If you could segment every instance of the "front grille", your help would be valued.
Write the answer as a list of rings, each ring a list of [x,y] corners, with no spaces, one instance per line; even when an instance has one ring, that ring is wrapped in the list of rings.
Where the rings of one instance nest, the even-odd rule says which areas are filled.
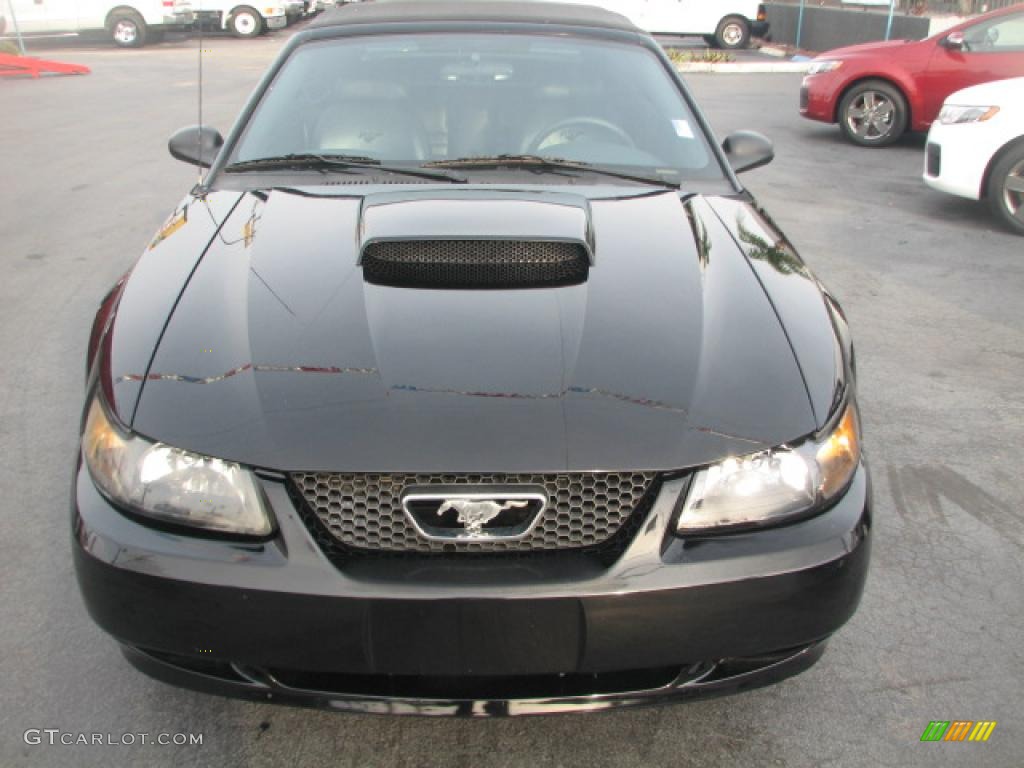
[[[933,143],[926,144],[926,172],[928,176],[935,177],[940,176],[941,170],[941,146]]]
[[[349,550],[382,553],[514,553],[597,548],[619,538],[616,534],[633,532],[649,508],[657,489],[656,472],[525,474],[354,474],[296,472],[289,475],[296,492],[331,538]],[[549,501],[535,527],[524,539],[500,541],[431,541],[421,536],[405,515],[401,498],[406,487],[474,485],[474,490],[486,490],[488,486],[532,485],[544,487]]]
[[[370,283],[403,287],[436,288],[521,288],[570,285],[585,282],[590,268],[587,250],[579,243],[548,241],[497,240],[405,240],[372,242],[365,247],[362,257],[363,278]]]

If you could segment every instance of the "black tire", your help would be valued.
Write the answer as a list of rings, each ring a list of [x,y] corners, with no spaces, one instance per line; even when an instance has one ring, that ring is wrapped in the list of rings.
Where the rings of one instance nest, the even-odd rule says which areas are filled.
[[[720,21],[714,37],[715,43],[718,47],[724,50],[734,50],[744,48],[749,44],[751,33],[750,22],[742,16],[727,16]]]
[[[254,38],[263,33],[263,19],[259,12],[249,6],[239,6],[232,10],[228,24],[228,28],[234,36],[243,39]]]
[[[864,80],[851,87],[840,101],[837,117],[842,132],[852,143],[868,147],[880,147],[892,144],[904,134],[907,128],[909,114],[905,98],[899,89],[884,81],[878,80]]]
[[[1024,235],[1024,144],[1018,144],[1002,154],[990,171],[985,191],[989,206],[994,216],[1016,234]]]
[[[710,47],[716,47],[717,43],[716,39],[714,35],[703,35],[702,38],[706,45]]]
[[[109,18],[107,28],[111,38],[115,45],[126,48],[135,48],[143,46],[146,42],[148,30],[144,20],[137,12],[129,9],[115,11]]]

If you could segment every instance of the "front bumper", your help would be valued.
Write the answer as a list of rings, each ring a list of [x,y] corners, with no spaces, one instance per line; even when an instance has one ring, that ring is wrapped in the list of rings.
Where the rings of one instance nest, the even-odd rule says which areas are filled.
[[[210,692],[363,712],[486,715],[601,709],[736,691],[776,681],[810,666],[821,655],[824,640],[853,614],[862,592],[869,556],[871,508],[867,472],[861,467],[845,496],[820,516],[779,528],[689,542],[664,535],[685,479],[667,481],[640,531],[617,561],[608,567],[560,556],[533,559],[450,558],[364,559],[336,565],[317,546],[280,481],[262,481],[280,529],[274,540],[261,544],[240,544],[152,530],[125,517],[98,494],[84,469],[76,477],[73,507],[75,564],[82,593],[93,619],[123,645],[131,662],[159,679]]]
[[[803,117],[828,123],[835,123],[836,107],[841,91],[841,82],[837,74],[825,72],[814,75],[808,75],[803,78],[800,90],[799,112]]]
[[[929,187],[950,194],[976,200],[980,199],[986,171],[992,155],[992,147],[999,145],[998,139],[994,140],[989,136],[990,126],[985,124],[943,125],[937,121],[932,124],[927,138],[923,179]]]
[[[824,654],[825,640],[803,647],[752,659],[734,660],[717,664],[696,664],[658,682],[659,669],[616,676],[589,675],[559,676],[545,686],[552,692],[541,695],[523,695],[524,686],[546,684],[539,679],[503,681],[487,678],[473,684],[485,692],[475,696],[462,680],[451,681],[459,691],[436,692],[449,682],[444,678],[416,681],[406,690],[413,691],[416,686],[430,693],[395,693],[406,681],[391,678],[386,685],[391,689],[387,694],[328,691],[317,687],[299,687],[264,670],[234,666],[196,665],[195,661],[181,660],[123,645],[122,652],[133,666],[155,679],[201,692],[247,699],[365,714],[490,717],[593,712],[717,696],[740,692],[783,680],[812,666]],[[655,685],[637,689],[628,682],[645,678]],[[348,676],[354,689],[365,687],[365,683]],[[519,694],[501,694],[502,686]]]

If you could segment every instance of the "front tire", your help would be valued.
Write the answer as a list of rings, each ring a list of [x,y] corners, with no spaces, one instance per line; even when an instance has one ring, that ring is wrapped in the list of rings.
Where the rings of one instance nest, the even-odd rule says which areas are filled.
[[[986,191],[988,203],[993,215],[1015,233],[1024,236],[1024,143],[1006,152],[993,167],[988,180]]]
[[[229,23],[229,28],[233,35],[242,39],[253,38],[261,34],[263,30],[263,20],[261,16],[254,8],[246,6],[240,6],[232,11]]]
[[[147,36],[147,28],[144,20],[137,12],[129,10],[116,12],[111,18],[108,27],[112,40],[118,47],[133,48],[140,47],[145,44]]]
[[[866,80],[855,85],[843,96],[838,109],[838,122],[843,133],[850,141],[861,146],[878,147],[890,145],[899,139],[907,129],[908,111],[905,99],[898,89],[887,83],[877,80]]]
[[[750,23],[744,18],[740,16],[727,16],[720,21],[714,37],[716,45],[723,50],[733,50],[746,48],[749,43],[751,32]]]

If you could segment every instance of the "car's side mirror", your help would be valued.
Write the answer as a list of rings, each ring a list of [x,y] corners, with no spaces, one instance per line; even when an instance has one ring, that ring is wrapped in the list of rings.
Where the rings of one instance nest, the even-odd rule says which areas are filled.
[[[956,32],[952,32],[942,40],[942,46],[950,50],[962,51],[966,49],[966,42],[963,32],[957,31]]]
[[[171,155],[175,158],[184,162],[206,168],[210,167],[220,150],[224,142],[223,138],[219,132],[210,126],[189,126],[179,130],[172,135],[168,142],[168,148]]]
[[[722,143],[722,148],[734,172],[739,173],[765,165],[774,158],[774,147],[772,141],[763,135],[752,131],[737,131],[728,135]]]

